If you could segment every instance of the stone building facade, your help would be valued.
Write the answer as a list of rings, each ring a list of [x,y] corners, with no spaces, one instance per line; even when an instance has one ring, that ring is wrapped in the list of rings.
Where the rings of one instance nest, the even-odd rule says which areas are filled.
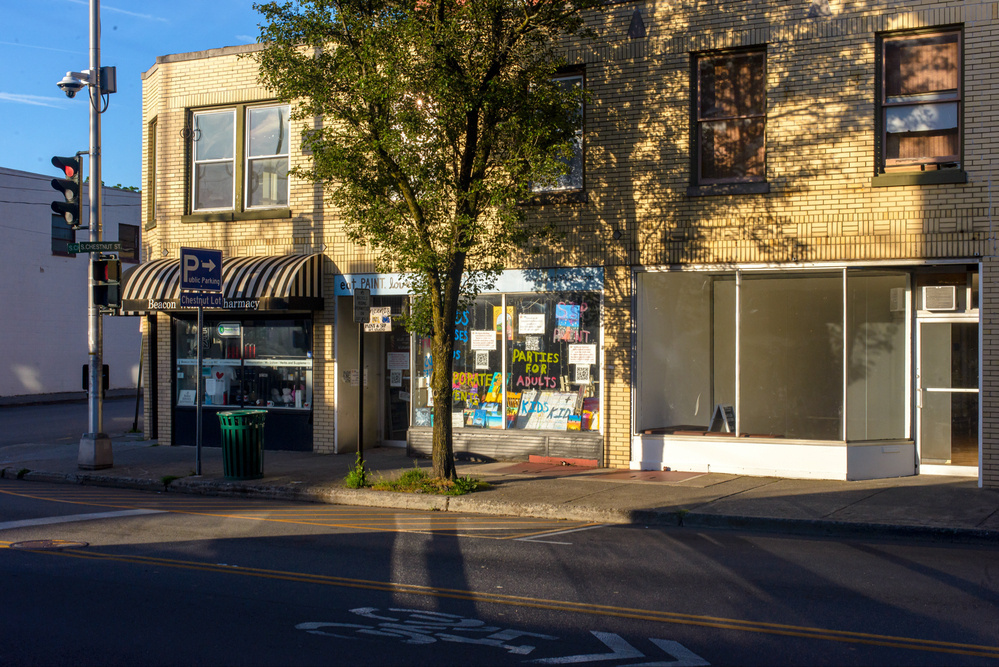
[[[577,171],[559,196],[529,209],[528,218],[555,222],[565,234],[557,246],[508,271],[468,314],[467,366],[455,368],[459,452],[490,457],[548,456],[596,460],[605,466],[849,479],[937,473],[977,476],[983,486],[999,486],[999,427],[992,355],[997,353],[994,234],[991,185],[996,121],[991,95],[999,2],[787,1],[618,2],[592,21],[597,41],[565,45],[569,76],[587,89]],[[176,305],[176,265],[181,247],[217,248],[252,275],[267,274],[267,258],[290,258],[254,287],[227,286],[231,296],[260,300],[254,311],[229,310],[208,315],[220,333],[202,340],[217,361],[208,391],[225,405],[263,405],[275,419],[267,444],[325,452],[352,451],[361,421],[366,442],[405,444],[418,453],[428,446],[427,362],[420,342],[399,333],[367,335],[364,363],[357,364],[357,326],[351,318],[354,289],[370,288],[375,305],[401,312],[407,292],[395,276],[377,274],[372,254],[350,242],[318,187],[274,172],[268,165],[307,166],[297,142],[304,126],[294,120],[273,132],[282,107],[257,81],[252,45],[161,57],[144,76],[144,277],[126,284],[126,311],[143,315],[155,341],[147,419],[162,441],[183,444],[190,438],[192,315]],[[254,335],[271,347],[270,363],[253,356]],[[202,140],[218,133],[233,135],[226,149]],[[211,174],[229,177],[219,199]],[[357,396],[365,385],[364,419],[357,419]],[[257,155],[250,136],[272,145]]]

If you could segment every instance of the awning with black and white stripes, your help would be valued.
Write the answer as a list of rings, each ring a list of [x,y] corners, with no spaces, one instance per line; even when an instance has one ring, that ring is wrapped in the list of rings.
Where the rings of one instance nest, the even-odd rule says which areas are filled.
[[[323,309],[322,285],[322,254],[301,255],[233,257],[224,259],[222,269],[222,293],[225,310],[263,311],[268,310],[290,310],[307,311]],[[125,272],[122,279],[122,313],[135,314],[157,311],[175,312],[195,309],[180,307],[180,262],[179,258],[150,260]]]

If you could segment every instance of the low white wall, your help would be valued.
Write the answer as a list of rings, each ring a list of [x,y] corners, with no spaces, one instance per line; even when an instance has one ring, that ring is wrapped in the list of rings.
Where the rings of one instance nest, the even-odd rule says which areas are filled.
[[[766,440],[751,438],[697,436],[689,438],[648,435],[634,435],[630,468],[642,470],[662,470],[665,466],[675,471],[696,472],[712,472],[743,475],[808,479],[853,480],[906,476],[915,474],[913,443],[874,443],[856,444]]]

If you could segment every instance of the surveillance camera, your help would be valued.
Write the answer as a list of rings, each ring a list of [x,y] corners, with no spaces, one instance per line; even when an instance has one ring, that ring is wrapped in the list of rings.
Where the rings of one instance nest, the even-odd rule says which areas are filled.
[[[87,82],[80,76],[83,73],[73,72],[67,72],[63,79],[56,84],[66,93],[67,97],[72,98],[81,90],[87,86]]]

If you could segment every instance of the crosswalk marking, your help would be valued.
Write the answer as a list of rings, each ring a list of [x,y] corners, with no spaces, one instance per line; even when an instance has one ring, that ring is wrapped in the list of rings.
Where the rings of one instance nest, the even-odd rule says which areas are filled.
[[[122,512],[163,512],[168,513],[375,532],[384,531],[508,540],[545,541],[538,539],[549,535],[601,527],[591,522],[538,519],[528,517],[479,515],[452,512],[430,513],[413,510],[282,502],[258,499],[235,500],[228,498],[197,498],[175,494],[151,494],[129,490],[82,487],[31,489],[18,490],[8,487],[0,490],[0,494],[71,504],[113,508]],[[41,524],[27,524],[14,526],[12,521],[10,527],[22,527]],[[106,517],[127,515],[108,512]],[[551,544],[570,544],[551,540]],[[93,514],[93,518],[101,518],[101,514]],[[51,522],[60,523],[61,516]]]
[[[4,522],[0,523],[0,531],[9,529],[29,527],[85,521],[165,513],[165,510],[143,509],[134,509],[118,511],[68,515]]]

